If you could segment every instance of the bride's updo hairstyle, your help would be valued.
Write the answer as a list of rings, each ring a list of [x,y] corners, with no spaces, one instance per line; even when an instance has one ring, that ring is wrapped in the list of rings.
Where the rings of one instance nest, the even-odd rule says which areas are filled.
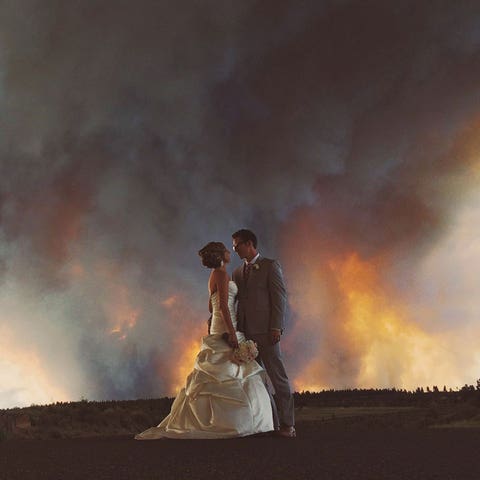
[[[198,253],[202,260],[203,265],[209,268],[217,268],[221,266],[224,256],[224,254],[227,250],[225,246],[222,242],[210,242],[202,248]]]

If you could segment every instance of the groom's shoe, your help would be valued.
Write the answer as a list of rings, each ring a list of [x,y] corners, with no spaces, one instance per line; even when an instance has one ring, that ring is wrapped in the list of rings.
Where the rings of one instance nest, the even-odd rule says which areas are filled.
[[[282,426],[278,431],[277,429],[276,434],[279,436],[287,438],[295,438],[296,436],[296,431],[294,426]]]

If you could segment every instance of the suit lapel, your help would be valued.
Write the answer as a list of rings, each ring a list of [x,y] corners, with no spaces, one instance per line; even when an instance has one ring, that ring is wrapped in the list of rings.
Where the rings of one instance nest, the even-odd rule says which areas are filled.
[[[239,284],[238,286],[241,286],[243,290],[246,290],[246,284],[244,276],[244,266],[243,264],[239,267],[238,268],[237,273],[237,277]]]
[[[248,282],[245,282],[244,274],[244,270],[242,266],[242,277],[246,290],[250,285],[250,289],[254,284],[255,282],[254,279],[257,275],[257,271],[253,266],[249,274]],[[262,260],[262,256],[259,256],[256,261],[254,265],[258,265],[260,267]]]

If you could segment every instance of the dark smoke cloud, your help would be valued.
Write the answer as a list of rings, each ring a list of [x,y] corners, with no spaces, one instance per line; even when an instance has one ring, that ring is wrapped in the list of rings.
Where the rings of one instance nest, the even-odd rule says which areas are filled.
[[[277,256],[283,226],[305,208],[331,244],[353,247],[367,256],[398,245],[400,249],[420,248],[442,233],[466,189],[470,159],[456,143],[477,113],[479,97],[479,6],[474,2],[272,2],[192,2],[114,1],[64,2],[4,2],[0,8],[0,99],[1,103],[0,256],[3,296],[17,299],[23,306],[2,321],[27,345],[37,346],[47,370],[59,377],[71,397],[124,398],[165,394],[168,384],[167,369],[174,364],[171,317],[161,302],[173,294],[184,293],[201,321],[206,302],[206,272],[201,269],[195,252],[210,239],[230,241],[230,233],[245,225],[257,230],[264,253]],[[121,295],[126,306],[141,313],[126,342],[116,342],[108,332],[112,325],[111,306]],[[63,364],[68,364],[74,374],[65,379]]]

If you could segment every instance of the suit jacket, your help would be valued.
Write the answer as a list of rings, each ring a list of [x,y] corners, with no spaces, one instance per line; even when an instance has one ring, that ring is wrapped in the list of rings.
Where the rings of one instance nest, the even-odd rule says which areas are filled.
[[[268,333],[271,328],[284,329],[286,305],[286,292],[281,267],[278,261],[262,257],[259,257],[251,270],[247,281],[245,281],[243,264],[233,272],[233,279],[238,287],[237,304],[237,329],[248,334],[255,334]]]

